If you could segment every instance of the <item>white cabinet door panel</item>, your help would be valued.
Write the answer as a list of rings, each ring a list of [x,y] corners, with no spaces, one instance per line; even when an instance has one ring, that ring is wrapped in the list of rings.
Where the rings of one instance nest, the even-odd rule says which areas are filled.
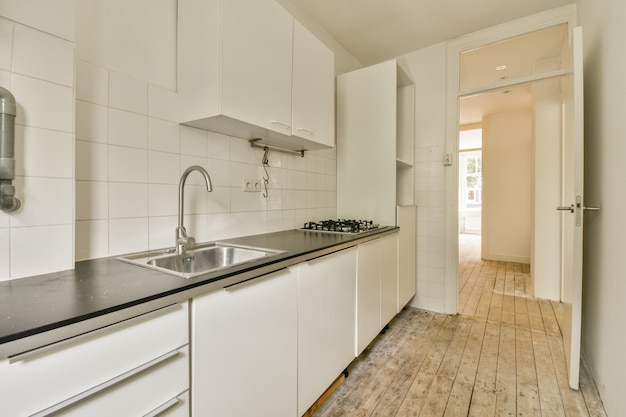
[[[381,255],[379,241],[381,239],[377,239],[357,246],[357,299],[356,304],[357,315],[355,356],[360,355],[370,342],[374,339],[381,329],[380,312],[380,263]]]
[[[303,415],[354,358],[356,279],[356,248],[351,248],[300,264],[299,269],[298,308],[298,416]]]
[[[224,290],[218,290],[192,299],[192,415],[196,417],[219,416],[293,417],[297,410],[297,268],[284,270],[251,280]]]
[[[381,327],[386,326],[398,312],[398,234],[393,234],[380,239],[381,265],[380,269],[381,273]]]

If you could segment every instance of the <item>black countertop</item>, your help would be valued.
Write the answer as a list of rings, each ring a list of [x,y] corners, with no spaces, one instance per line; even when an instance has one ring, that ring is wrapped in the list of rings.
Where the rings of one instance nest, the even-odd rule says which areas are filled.
[[[274,271],[363,241],[374,238],[379,234],[395,231],[397,227],[382,227],[373,231],[357,234],[341,234],[294,230],[229,239],[220,241],[233,244],[251,246],[286,251],[278,255],[192,278],[186,279],[123,262],[114,257],[76,262],[75,269],[42,275],[0,282],[0,347],[5,344],[122,310],[145,303],[163,299],[174,302],[189,298],[190,294],[200,294]]]

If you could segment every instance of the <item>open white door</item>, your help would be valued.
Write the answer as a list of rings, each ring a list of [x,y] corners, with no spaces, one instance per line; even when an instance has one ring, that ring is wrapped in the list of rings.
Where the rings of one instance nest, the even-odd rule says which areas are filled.
[[[583,85],[582,27],[575,27],[573,31],[573,38],[571,44],[572,73],[564,78],[563,93],[563,157],[562,161],[563,175],[561,203],[562,219],[562,263],[561,274],[562,290],[561,299],[564,307],[563,328],[563,338],[569,378],[569,386],[574,389],[578,389],[579,383],[580,350],[581,342],[582,282],[583,232],[584,192],[583,186],[584,178]]]

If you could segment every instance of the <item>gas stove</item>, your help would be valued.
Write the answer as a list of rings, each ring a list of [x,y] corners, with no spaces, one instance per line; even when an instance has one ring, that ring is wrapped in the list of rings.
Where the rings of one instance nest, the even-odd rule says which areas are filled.
[[[300,230],[335,233],[346,233],[353,234],[366,232],[378,228],[379,225],[370,220],[336,219],[338,220],[324,220],[316,222],[306,222]]]

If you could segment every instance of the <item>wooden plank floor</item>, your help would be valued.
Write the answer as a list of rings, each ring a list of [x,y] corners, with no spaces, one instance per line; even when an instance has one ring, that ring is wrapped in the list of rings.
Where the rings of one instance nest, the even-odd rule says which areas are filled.
[[[349,368],[350,375],[316,411],[314,417],[348,416],[405,417],[411,416],[434,417],[474,416],[479,417],[526,416],[533,417],[606,417],[596,388],[583,362],[581,369],[581,388],[578,392],[568,387],[561,331],[557,320],[558,304],[533,298],[529,265],[480,260],[480,236],[462,235],[460,247],[459,291],[459,315],[451,316],[407,307],[390,324],[390,328],[378,337]]]

